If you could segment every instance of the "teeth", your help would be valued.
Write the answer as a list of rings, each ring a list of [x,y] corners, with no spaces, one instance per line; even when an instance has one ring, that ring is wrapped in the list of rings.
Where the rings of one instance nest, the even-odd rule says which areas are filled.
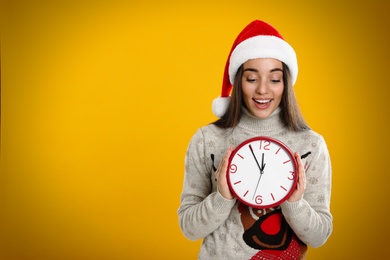
[[[255,100],[255,102],[263,104],[270,102],[270,100]]]

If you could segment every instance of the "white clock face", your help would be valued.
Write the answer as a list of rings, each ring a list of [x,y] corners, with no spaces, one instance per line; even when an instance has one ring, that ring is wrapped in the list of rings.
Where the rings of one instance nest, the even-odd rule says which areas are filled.
[[[292,153],[284,144],[277,140],[267,137],[256,137],[248,140],[239,145],[232,153],[229,160],[227,175],[228,183],[231,190],[240,201],[249,206],[257,208],[267,208],[277,206],[289,197],[296,185],[296,174],[297,165],[294,157]]]

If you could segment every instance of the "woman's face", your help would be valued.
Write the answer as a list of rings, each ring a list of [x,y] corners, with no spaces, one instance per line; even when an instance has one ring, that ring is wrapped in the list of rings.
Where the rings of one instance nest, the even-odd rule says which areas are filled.
[[[245,103],[250,113],[256,117],[264,119],[271,115],[279,105],[281,101],[284,87],[282,62],[278,60],[270,58],[260,58],[256,59],[250,60],[243,64],[242,87],[244,103]]]

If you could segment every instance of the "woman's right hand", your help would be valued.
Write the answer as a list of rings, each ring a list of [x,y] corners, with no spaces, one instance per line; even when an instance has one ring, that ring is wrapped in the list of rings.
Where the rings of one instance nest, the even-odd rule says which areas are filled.
[[[227,170],[229,158],[233,150],[232,146],[229,149],[222,160],[215,173],[215,176],[219,193],[226,199],[233,199],[234,197],[229,188],[227,181]]]

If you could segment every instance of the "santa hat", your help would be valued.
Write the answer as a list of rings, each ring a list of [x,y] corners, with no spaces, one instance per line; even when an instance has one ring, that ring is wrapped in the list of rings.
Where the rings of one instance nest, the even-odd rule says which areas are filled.
[[[296,56],[294,49],[287,43],[276,29],[270,25],[260,20],[255,20],[246,26],[243,30],[237,37],[233,44],[226,63],[224,73],[222,87],[221,96],[213,100],[212,109],[213,113],[218,117],[222,117],[225,113],[230,101],[230,94],[237,71],[242,64],[249,60],[259,58],[274,58],[279,60],[287,65],[290,71],[292,80],[292,85],[294,85],[296,81],[298,72],[298,68]]]

